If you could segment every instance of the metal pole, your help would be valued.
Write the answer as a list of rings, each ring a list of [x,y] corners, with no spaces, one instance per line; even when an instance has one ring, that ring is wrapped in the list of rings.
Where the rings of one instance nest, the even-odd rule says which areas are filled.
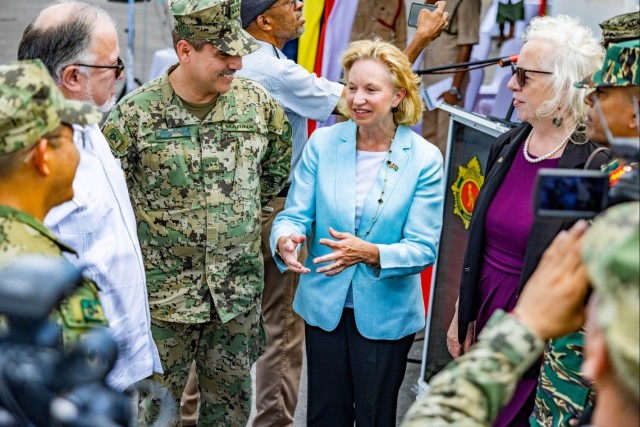
[[[479,65],[483,65],[487,66],[489,65],[498,64],[500,60],[505,58],[491,58],[493,59],[488,59],[461,63],[451,64],[420,70],[416,70],[415,73],[419,75],[428,74],[432,73],[432,72],[458,68],[465,68],[471,66]]]
[[[133,91],[135,87],[135,64],[134,55],[135,27],[135,6],[134,0],[128,0],[128,7],[127,52],[127,66],[125,69],[126,73],[125,88],[125,93]]]

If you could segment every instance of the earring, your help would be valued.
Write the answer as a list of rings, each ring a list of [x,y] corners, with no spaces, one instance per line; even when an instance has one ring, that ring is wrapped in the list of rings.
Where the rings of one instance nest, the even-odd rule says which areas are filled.
[[[398,112],[398,108],[399,107],[396,106],[392,107],[391,111],[392,113],[396,113]]]
[[[553,126],[557,128],[561,126],[563,122],[563,118],[561,117],[557,117],[552,119]]]

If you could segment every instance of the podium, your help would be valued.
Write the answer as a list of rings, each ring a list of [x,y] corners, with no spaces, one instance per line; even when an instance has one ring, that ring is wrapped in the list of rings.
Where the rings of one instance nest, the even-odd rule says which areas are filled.
[[[440,370],[452,359],[446,347],[446,334],[455,311],[455,305],[458,295],[464,256],[467,240],[467,230],[476,197],[484,181],[486,163],[491,145],[500,135],[515,126],[511,123],[478,115],[448,104],[441,104],[438,108],[450,113],[449,135],[444,163],[445,179],[445,190],[443,226],[437,260],[433,268],[420,376],[418,382],[419,391],[427,390],[427,380]]]

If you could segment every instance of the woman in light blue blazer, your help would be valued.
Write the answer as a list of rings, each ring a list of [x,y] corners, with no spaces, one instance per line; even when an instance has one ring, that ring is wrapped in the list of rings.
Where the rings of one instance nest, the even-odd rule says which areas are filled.
[[[302,274],[294,302],[294,309],[304,319],[309,389],[307,415],[308,426],[373,426],[395,426],[397,394],[403,380],[407,358],[415,333],[423,327],[425,315],[419,273],[426,267],[434,263],[442,224],[443,196],[442,156],[437,148],[407,127],[417,123],[422,113],[422,104],[418,91],[419,78],[412,72],[410,64],[401,51],[391,44],[377,40],[353,42],[343,56],[344,74],[347,82],[345,100],[339,107],[349,121],[316,131],[309,140],[294,176],[284,211],[275,218],[271,234],[271,246],[277,263],[282,271],[289,269]],[[308,244],[308,258],[303,266],[297,259],[299,246]]]

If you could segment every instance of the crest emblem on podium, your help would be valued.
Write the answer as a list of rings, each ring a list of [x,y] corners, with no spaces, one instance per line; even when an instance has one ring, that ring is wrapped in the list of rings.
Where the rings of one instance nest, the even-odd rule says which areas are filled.
[[[484,177],[481,172],[480,164],[477,155],[471,158],[466,167],[462,165],[458,166],[458,175],[451,188],[453,194],[454,208],[454,214],[461,218],[466,229],[468,229],[473,209],[479,192],[484,182]]]

